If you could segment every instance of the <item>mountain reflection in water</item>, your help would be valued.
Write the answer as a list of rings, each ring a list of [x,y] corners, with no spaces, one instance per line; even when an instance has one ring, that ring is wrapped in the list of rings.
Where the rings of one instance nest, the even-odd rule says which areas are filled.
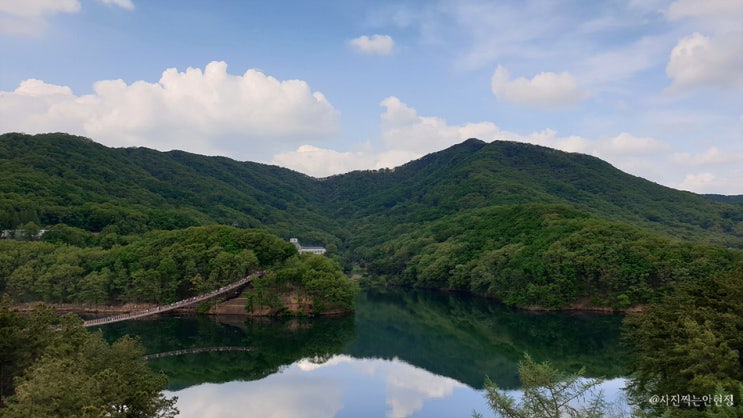
[[[162,371],[169,377],[169,393],[179,397],[178,406],[183,417],[274,416],[370,416],[470,416],[473,408],[487,416],[489,412],[481,390],[486,374],[502,388],[518,389],[517,363],[526,351],[538,361],[549,361],[558,368],[570,371],[586,366],[586,376],[607,378],[606,391],[616,395],[623,379],[625,357],[619,343],[620,316],[571,313],[538,313],[515,311],[484,299],[453,294],[399,290],[368,290],[358,296],[356,315],[338,318],[292,319],[249,319],[232,317],[172,316],[109,325],[102,328],[106,337],[112,340],[123,334],[139,336],[149,354],[201,347],[250,347],[249,351],[206,352],[148,360],[153,370]]]

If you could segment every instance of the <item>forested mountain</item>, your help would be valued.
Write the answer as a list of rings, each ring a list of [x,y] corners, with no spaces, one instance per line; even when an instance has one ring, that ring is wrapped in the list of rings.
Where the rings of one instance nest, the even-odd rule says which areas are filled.
[[[218,223],[244,227],[263,227],[282,236],[295,235],[326,240],[336,235],[332,224],[318,209],[320,195],[318,182],[310,177],[279,167],[249,162],[244,163],[220,157],[209,157],[177,151],[164,153],[144,148],[110,149],[85,138],[62,134],[48,134],[32,136],[20,134],[5,134],[0,137],[0,227],[6,229],[32,222],[42,226],[61,223],[91,231],[99,231],[112,226],[119,233],[139,233],[153,229],[172,229],[212,223]]]
[[[479,140],[471,139],[443,151],[431,154],[390,171],[371,173],[357,172],[331,177],[332,200],[344,206],[337,214],[352,218],[394,219],[396,223],[432,220],[467,209],[501,205],[536,203],[567,205],[608,220],[630,223],[681,239],[731,243],[740,242],[743,235],[743,206],[719,204],[702,196],[669,188],[623,172],[597,158],[581,154],[567,153],[544,147],[514,142],[498,141],[487,144]]]
[[[176,229],[213,223],[264,229],[285,239],[296,235],[302,242],[323,244],[348,267],[358,265],[387,282],[415,286],[458,289],[494,296],[511,304],[556,306],[585,299],[596,305],[628,306],[652,299],[653,292],[675,282],[727,268],[740,260],[739,252],[726,247],[743,247],[743,206],[725,198],[711,198],[668,188],[622,172],[597,158],[527,144],[502,141],[488,143],[472,139],[393,169],[354,172],[318,179],[275,166],[179,152],[159,152],[144,148],[109,149],[88,139],[62,134],[28,135],[12,133],[0,137],[0,229],[19,228],[30,222],[42,228],[62,223],[82,230],[127,235],[155,229]]]

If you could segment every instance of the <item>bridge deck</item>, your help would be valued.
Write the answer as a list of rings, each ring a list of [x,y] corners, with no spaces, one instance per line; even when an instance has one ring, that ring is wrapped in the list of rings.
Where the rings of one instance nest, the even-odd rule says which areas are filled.
[[[221,346],[217,347],[212,347],[190,348],[158,353],[149,354],[142,357],[145,360],[151,360],[165,357],[185,355],[202,353],[223,352],[245,352],[252,351],[252,347],[236,346]]]
[[[208,293],[196,296],[167,305],[150,308],[144,310],[132,312],[127,314],[122,314],[101,318],[84,321],[83,326],[88,327],[129,320],[148,316],[166,312],[183,307],[189,306],[214,297],[227,293],[248,283],[258,276],[262,275],[262,272],[257,272],[225,286],[221,288]]]

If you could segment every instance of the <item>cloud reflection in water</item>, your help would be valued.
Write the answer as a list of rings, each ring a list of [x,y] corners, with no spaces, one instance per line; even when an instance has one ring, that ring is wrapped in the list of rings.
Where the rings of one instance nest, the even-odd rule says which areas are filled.
[[[336,417],[347,416],[359,417],[368,416],[409,417],[419,413],[423,416],[449,416],[453,413],[467,417],[474,408],[487,413],[487,407],[481,393],[451,378],[436,375],[398,360],[366,359],[357,359],[347,355],[337,355],[321,363],[313,359],[303,359],[285,368],[280,372],[257,381],[235,381],[222,384],[203,384],[175,392],[167,392],[167,396],[179,396],[178,407],[181,412],[180,417],[220,418],[239,417]],[[434,401],[454,397],[458,400],[448,399],[447,408]]]

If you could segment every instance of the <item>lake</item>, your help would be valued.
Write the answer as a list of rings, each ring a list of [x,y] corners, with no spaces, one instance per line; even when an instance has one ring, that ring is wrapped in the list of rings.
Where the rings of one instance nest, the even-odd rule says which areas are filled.
[[[384,289],[363,291],[358,297],[356,314],[340,318],[258,319],[188,315],[163,316],[102,326],[105,337],[111,340],[125,334],[138,336],[152,358],[147,361],[154,370],[164,372],[169,378],[168,396],[177,396],[182,417],[470,417],[474,409],[486,417],[493,416],[483,396],[482,388],[485,377],[518,396],[517,363],[526,351],[537,361],[549,361],[558,368],[571,372],[585,366],[586,376],[607,378],[603,386],[607,397],[613,399],[620,395],[626,366],[626,355],[619,342],[621,315],[577,313],[529,312],[513,310],[489,300],[465,295],[421,291]]]

